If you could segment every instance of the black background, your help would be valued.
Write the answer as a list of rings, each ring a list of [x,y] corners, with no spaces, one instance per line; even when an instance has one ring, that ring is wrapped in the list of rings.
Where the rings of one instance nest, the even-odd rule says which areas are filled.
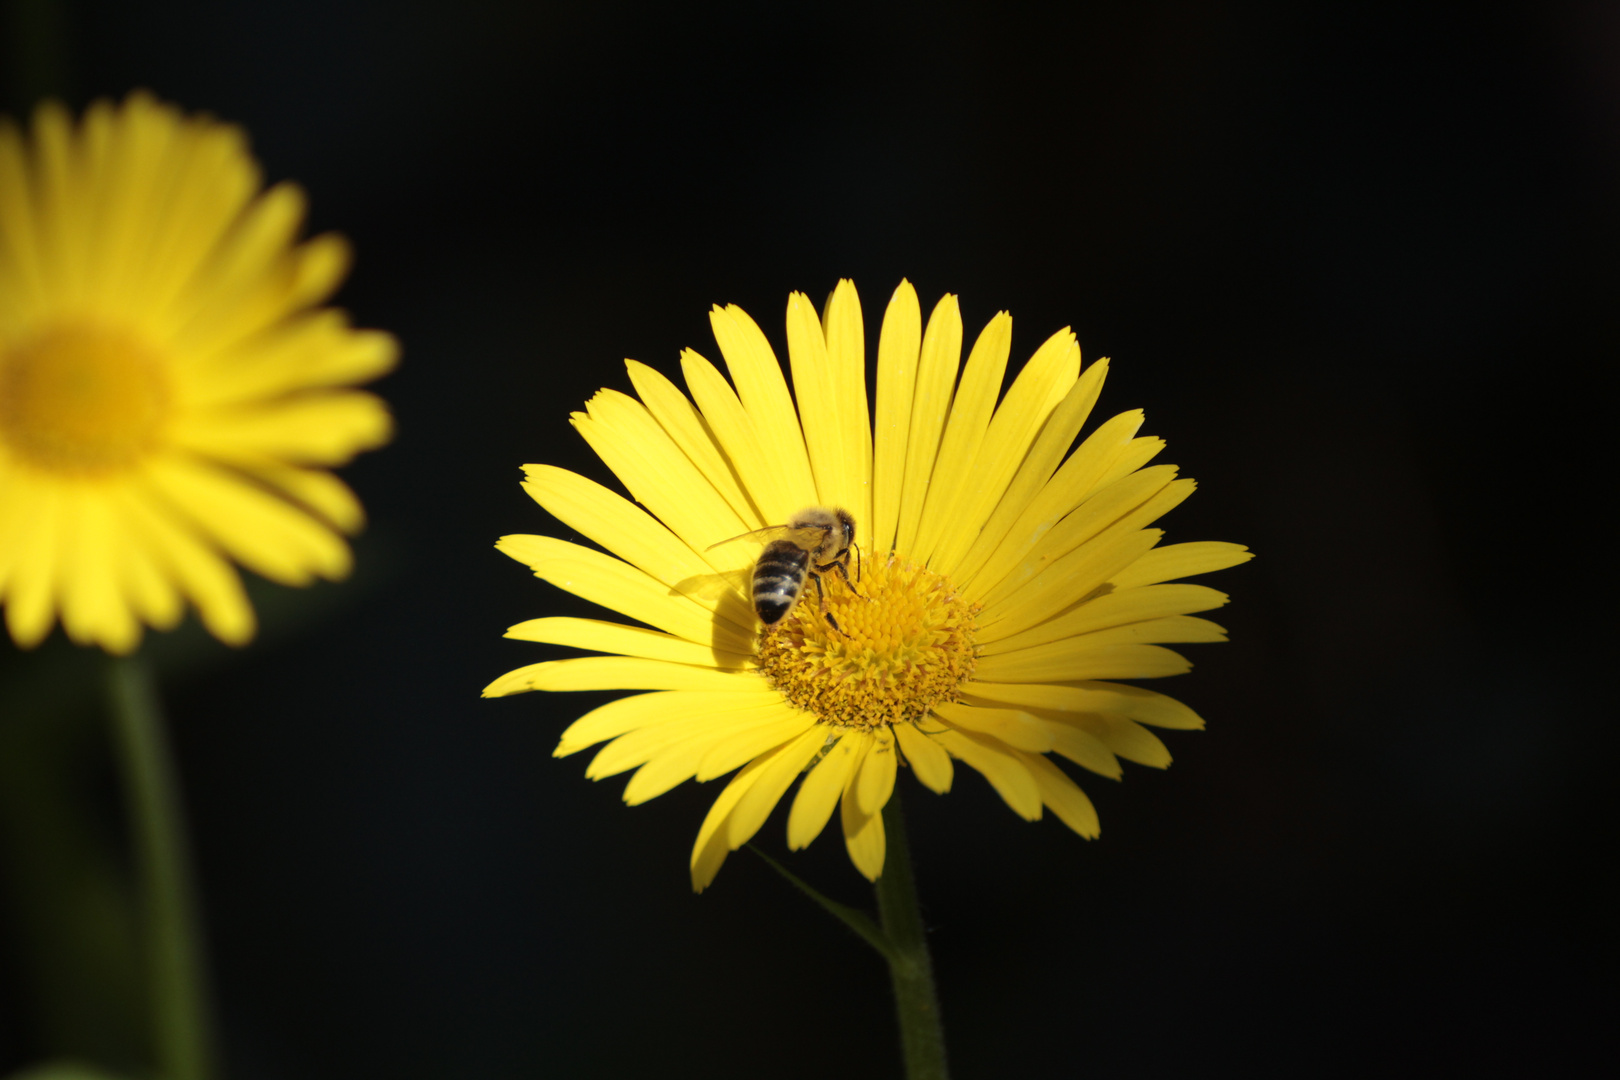
[[[228,1069],[231,1077],[894,1076],[899,1063],[884,971],[866,949],[743,851],[700,898],[687,885],[689,844],[719,784],[683,787],[635,810],[550,751],[562,727],[603,695],[478,700],[483,684],[548,652],[499,637],[510,623],[575,607],[491,547],[505,532],[565,532],[518,489],[521,463],[556,462],[608,481],[566,419],[600,385],[629,390],[623,356],[674,374],[682,346],[718,359],[706,321],[712,302],[742,304],[780,348],[786,295],[856,280],[872,340],[891,290],[909,276],[928,310],[944,291],[960,294],[969,339],[1000,308],[1015,316],[1015,363],[1058,327],[1073,325],[1087,358],[1114,358],[1099,417],[1138,406],[1200,492],[1166,519],[1170,540],[1223,539],[1251,545],[1256,561],[1204,580],[1231,593],[1229,645],[1191,647],[1194,673],[1158,685],[1201,711],[1209,731],[1166,735],[1175,766],[1081,780],[1102,814],[1102,839],[1084,843],[1054,820],[1023,824],[967,769],[945,799],[902,777],[957,1075],[1188,1075],[1221,1066],[1300,1075],[1389,1065],[1436,1071],[1558,1070],[1595,1045],[1614,1004],[1610,942],[1612,710],[1598,705],[1613,653],[1605,501],[1598,371],[1615,361],[1620,17],[1610,3],[1485,7],[1140,3],[1003,10],[981,5],[246,3],[34,3],[8,6],[10,110],[47,86],[77,106],[139,86],[246,126],[269,180],[295,179],[311,194],[311,231],[342,230],[359,252],[342,306],[402,340],[403,364],[378,385],[399,422],[396,442],[344,471],[371,516],[349,583],[255,593],[267,629],[241,653],[180,634],[156,643],[192,820]],[[24,930],[7,949],[0,1067],[62,1050],[38,1014]],[[870,900],[832,830],[789,864],[836,898]],[[6,678],[95,666],[58,637],[33,657],[3,645]],[[782,812],[760,834],[768,852],[784,853]],[[111,777],[85,752],[114,825]]]

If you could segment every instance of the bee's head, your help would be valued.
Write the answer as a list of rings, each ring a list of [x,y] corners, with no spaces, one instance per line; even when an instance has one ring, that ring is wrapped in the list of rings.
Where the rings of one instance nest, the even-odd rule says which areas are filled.
[[[852,515],[846,509],[838,508],[834,511],[837,523],[835,540],[837,553],[841,554],[852,546],[855,532],[855,522]]]

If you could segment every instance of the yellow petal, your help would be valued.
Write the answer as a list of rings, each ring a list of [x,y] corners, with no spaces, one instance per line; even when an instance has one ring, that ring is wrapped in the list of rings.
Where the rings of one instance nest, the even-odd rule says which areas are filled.
[[[640,508],[601,485],[569,471],[547,465],[527,465],[523,487],[542,507],[569,527],[637,567],[673,592],[688,596],[701,606],[715,610],[730,630],[741,633],[732,644],[744,644],[744,651],[750,651],[754,617],[750,600],[715,570],[719,562],[697,551]]]
[[[1133,643],[1159,644],[1168,643],[1208,643],[1228,640],[1225,630],[1214,622],[1193,616],[1170,616],[1164,618],[1141,621],[1094,631],[1081,635],[1090,645]]]
[[[1117,589],[1128,589],[1210,572],[1241,564],[1252,558],[1254,554],[1242,545],[1213,541],[1204,541],[1168,545],[1154,549],[1110,580]]]
[[[804,294],[795,291],[789,297],[786,316],[787,341],[795,394],[819,503],[837,504],[835,493],[847,490],[846,477],[850,471],[846,466],[839,424],[830,423],[834,402],[824,333],[812,304]]]
[[[136,125],[119,121],[109,101],[101,100],[92,104],[85,112],[81,129],[89,153],[94,223],[99,255],[86,266],[86,295],[99,305],[120,294],[131,274],[139,273],[138,248],[149,230],[148,221],[161,215],[162,208],[154,204],[161,191],[161,166],[167,166],[162,141],[136,138]]]
[[[715,740],[740,729],[773,724],[781,718],[774,703],[753,709],[735,709],[712,715],[688,715],[651,722],[619,736],[601,748],[586,767],[585,776],[594,781],[612,777],[673,752],[693,759],[682,780],[695,773],[697,762]]]
[[[699,762],[708,748],[707,741],[688,740],[665,748],[653,754],[634,772],[624,789],[622,799],[628,807],[640,805],[670,790],[693,777]]]
[[[322,469],[306,469],[264,461],[245,460],[234,463],[255,479],[272,488],[276,488],[321,517],[334,528],[350,534],[357,532],[365,522],[363,508],[350,488],[334,475]]]
[[[882,324],[878,352],[871,537],[871,551],[882,554],[893,548],[900,511],[913,393],[916,386],[921,334],[920,309],[916,290],[904,279],[891,298]]]
[[[1118,759],[1102,739],[1071,716],[1066,723],[1063,719],[1056,719],[1050,726],[1053,733],[1053,752],[1058,754],[1099,775],[1116,780],[1121,778],[1123,771]]]
[[[16,470],[16,510],[27,515],[18,519],[15,527],[21,534],[16,540],[9,562],[11,567],[5,607],[7,625],[13,639],[20,648],[29,649],[39,644],[50,631],[57,609],[57,581],[73,569],[64,565],[63,537],[67,526],[67,492],[54,484],[34,484],[24,470]]]
[[[801,734],[816,723],[815,717],[783,702],[774,721],[757,729],[736,732],[714,741],[698,764],[695,775],[701,783],[727,773],[759,755]]]
[[[167,505],[148,492],[132,487],[117,490],[121,517],[141,544],[175,581],[196,606],[203,623],[214,636],[229,644],[242,645],[252,638],[256,628],[255,616],[235,569],[215,549],[203,543],[185,523],[176,520]]]
[[[954,528],[957,509],[968,480],[972,475],[1004,377],[1010,349],[1011,317],[1004,311],[995,315],[976,340],[962,375],[941,443],[914,545],[908,549],[908,557],[919,563],[928,563],[941,538]]]
[[[176,583],[164,570],[159,558],[147,545],[136,530],[123,519],[120,509],[117,526],[122,538],[122,559],[119,570],[122,588],[136,614],[155,628],[165,630],[174,628],[183,613],[184,604]]]
[[[829,300],[825,330],[818,320],[812,303],[801,292],[790,295],[787,313],[787,335],[793,379],[819,503],[846,507],[855,516],[859,539],[869,545],[871,442],[865,386],[864,333],[858,300],[851,282],[841,281]]]
[[[973,581],[991,556],[1010,535],[1015,525],[1049,483],[1064,456],[1073,444],[1099,396],[1108,368],[1107,358],[1101,358],[1081,374],[1049,417],[1004,495],[951,576],[964,587]]]
[[[976,679],[988,682],[1018,682],[1161,677],[1183,673],[1191,668],[1190,663],[1173,651],[1160,646],[1131,644],[1090,647],[1080,637],[981,659],[976,672]]]
[[[553,756],[564,757],[601,742],[648,725],[677,721],[696,716],[720,716],[731,711],[758,709],[778,704],[782,699],[778,691],[766,687],[753,690],[672,691],[642,694],[610,701],[574,721],[562,734]]]
[[[1126,684],[1096,681],[1065,685],[1050,684],[1027,684],[973,681],[963,688],[966,697],[1028,708],[1045,709],[1066,712],[1116,714],[1160,727],[1188,730],[1202,729],[1205,723],[1195,712],[1182,703],[1161,693]]]
[[[727,823],[727,842],[733,850],[748,842],[763,824],[789,787],[824,742],[825,734],[818,726],[812,726],[764,757],[764,764],[756,780],[740,798]]]
[[[856,804],[863,815],[879,815],[892,794],[897,770],[897,755],[892,737],[887,739],[880,736],[874,738],[874,743],[861,762],[855,782]]]
[[[640,402],[625,394],[603,389],[587,402],[588,416],[574,415],[573,425],[620,480],[631,495],[696,552],[702,552],[715,543],[746,530],[746,526]]]
[[[668,661],[677,663],[739,670],[752,667],[754,660],[752,654],[728,652],[649,629],[604,621],[565,617],[546,617],[526,621],[509,628],[504,636],[512,639],[562,645],[593,651]]]
[[[981,655],[990,655],[1122,625],[1217,608],[1228,602],[1226,594],[1203,586],[1183,584],[1149,586],[1112,592],[1088,601],[1057,617],[1040,623],[1030,629],[981,645]]]
[[[955,578],[962,559],[994,510],[1002,500],[1048,417],[1078,380],[1081,353],[1072,332],[1065,328],[1045,341],[1019,373],[991,419],[980,446],[971,457],[972,468],[964,474],[952,516],[955,522],[940,538],[929,563],[939,571]]]
[[[801,476],[796,468],[783,472],[776,459],[781,456],[792,457],[795,449],[802,455],[802,440],[795,415],[792,430],[784,433],[755,420],[713,365],[690,349],[682,353],[682,368],[694,402],[767,524],[785,523],[802,508],[816,504],[817,496],[806,458]]]
[[[176,455],[168,455],[147,464],[145,478],[156,492],[197,524],[210,538],[249,568],[281,584],[306,585],[316,574],[334,580],[347,575],[352,561],[347,544],[329,526],[301,510],[211,466]]]
[[[1023,754],[1019,759],[1034,778],[1043,804],[1050,809],[1071,829],[1084,838],[1095,839],[1100,833],[1100,825],[1096,811],[1088,797],[1064,772],[1046,758],[1033,754]]]
[[[886,856],[886,838],[881,813],[865,814],[860,810],[854,784],[845,788],[841,802],[841,823],[847,851],[857,870],[870,881],[876,881],[882,872]]]
[[[721,496],[743,524],[743,529],[757,529],[766,524],[758,508],[741,486],[736,472],[723,453],[696,407],[677,387],[656,370],[635,361],[627,361],[627,370],[638,395],[649,411],[693,465]]]
[[[187,408],[228,407],[321,388],[350,385],[370,380],[393,369],[399,358],[398,342],[390,335],[377,331],[352,329],[345,314],[332,308],[295,315],[205,360],[198,361],[177,393],[180,406]]]
[[[35,159],[39,183],[36,208],[39,220],[40,245],[39,252],[52,292],[70,304],[82,303],[86,295],[87,233],[89,223],[81,210],[87,194],[82,190],[83,173],[75,166],[76,150],[72,120],[63,104],[51,99],[36,108],[33,125]]]
[[[1096,490],[1100,491],[1124,477],[1141,469],[1164,449],[1165,441],[1157,437],[1138,437],[1129,441],[1112,461],[1097,482]]]
[[[956,730],[948,730],[932,737],[953,756],[958,758],[983,775],[1014,812],[1027,820],[1037,820],[1041,815],[1041,800],[1038,786],[1018,751],[991,739]]]
[[[301,226],[307,201],[299,186],[285,181],[269,189],[244,208],[204,261],[197,276],[170,307],[179,355],[199,358],[226,349],[281,319],[296,307],[298,277],[288,253]]]
[[[39,488],[35,481],[36,471],[11,461],[4,444],[0,441],[0,598],[4,598],[7,584],[16,568],[16,561],[25,543],[26,530],[30,527]],[[0,117],[0,146],[3,146],[5,128]]]
[[[1035,716],[1022,710],[963,704],[941,704],[934,707],[933,712],[954,727],[993,737],[1015,748],[1037,752],[1044,752],[1053,749],[1053,737],[1048,725]]]
[[[946,794],[952,785],[954,769],[949,754],[916,724],[899,724],[892,728],[899,741],[900,748],[919,781],[937,794]],[[943,729],[944,725],[937,719],[931,717],[922,722],[923,726],[932,724],[932,729]]]
[[[1003,684],[972,682],[964,689],[963,698],[967,704],[993,707],[998,699],[1008,699],[1008,703],[1020,706],[1022,712],[1040,721],[1050,749],[1094,772],[1116,780],[1121,776],[1121,768],[1113,753],[1095,732],[1109,721],[1092,713],[1081,719],[1081,705],[1111,703],[1105,693],[1049,684]],[[1022,746],[1028,751],[1035,747]]]
[[[61,580],[61,621],[70,638],[80,644],[98,644],[115,654],[128,654],[140,640],[140,629],[130,605],[119,586],[119,572],[127,539],[116,529],[112,507],[99,491],[68,487],[62,509],[63,574]]]
[[[913,397],[905,461],[905,474],[894,549],[909,553],[914,552],[924,505],[935,470],[935,463],[941,436],[951,409],[954,383],[960,362],[962,325],[957,297],[947,294],[936,305],[923,336]]]
[[[328,299],[347,275],[353,261],[353,253],[348,241],[339,234],[327,233],[311,238],[288,253],[292,263],[292,282],[288,298],[289,305],[295,307],[316,304]]]
[[[845,464],[844,477],[829,497],[832,503],[847,507],[857,519],[856,541],[862,546],[871,549],[873,456],[871,414],[867,396],[864,323],[854,283],[844,278],[837,285],[823,313],[828,359],[828,374],[834,412],[831,418],[838,426]]]
[[[768,759],[760,758],[745,766],[731,781],[712,805],[699,830],[691,856],[690,867],[694,892],[701,892],[712,882],[730,849],[725,824],[738,801],[759,778],[762,770]]]
[[[778,730],[788,713],[785,704],[776,702],[753,709],[734,709],[712,715],[690,715],[664,722],[648,724],[620,736],[602,748],[587,767],[586,776],[594,780],[602,779],[641,765],[670,749],[691,744],[705,752],[716,743],[739,733]],[[745,761],[782,743],[792,734],[777,737],[750,756]]]
[[[741,308],[732,305],[711,310],[710,323],[736,388],[736,395],[749,418],[760,446],[757,464],[766,470],[774,497],[770,506],[760,506],[769,523],[786,522],[794,512],[817,501],[816,490],[799,420],[778,360],[760,328]],[[748,488],[758,502],[762,488],[750,482]],[[707,403],[697,399],[706,416],[715,424]],[[688,385],[697,393],[688,370]],[[722,445],[730,445],[722,435]]]
[[[1171,507],[1158,508],[1156,499],[1171,487],[1175,477],[1175,466],[1158,466],[1132,474],[1096,492],[1032,543],[1017,545],[1024,553],[1014,562],[1004,565],[1005,552],[1000,552],[983,573],[974,591],[987,609],[1024,590],[1029,581],[1061,557],[1123,522],[1135,520],[1141,510],[1152,505],[1159,516]],[[1003,574],[999,580],[992,580],[992,574]]]
[[[1106,584],[1109,578],[1153,547],[1163,535],[1158,529],[1137,530],[1128,519],[1044,566],[1032,563],[1020,568],[1018,574],[1030,573],[1032,581],[1021,593],[1010,594],[994,604],[986,604],[980,616],[980,640],[986,645],[1020,633],[1067,612],[1071,607]]]
[[[550,537],[520,534],[500,538],[497,549],[530,567],[538,577],[594,603],[676,635],[727,652],[749,652],[752,630],[745,630],[685,595],[672,594],[671,588],[636,567],[605,554]]]
[[[1134,485],[1136,478],[1157,472],[1150,468],[1107,489],[1070,517],[1089,519],[1076,524],[1062,523],[1000,584],[985,597],[985,625],[1021,608],[1042,618],[1052,617],[1120,573],[1128,563],[1118,565],[1103,579],[1094,578],[1098,566],[1117,555],[1116,544],[1128,544],[1124,537],[1141,529],[1141,536],[1162,537],[1160,530],[1143,529],[1186,499],[1197,487],[1191,479],[1175,480],[1159,488],[1156,483],[1144,484],[1127,498],[1117,502],[1109,496],[1121,485]],[[996,636],[1007,635],[1032,624],[1039,619],[1023,618],[1002,628]],[[1042,587],[1023,590],[1020,596],[1014,583],[1026,582],[1040,574]],[[1110,503],[1092,512],[1092,504],[1100,502]],[[1099,533],[1096,526],[1114,517]],[[1136,503],[1137,496],[1149,493],[1144,502]],[[1124,513],[1114,519],[1115,510],[1122,509]]]
[[[1171,762],[1171,755],[1160,739],[1145,728],[1131,720],[1116,716],[1085,714],[1077,714],[1071,722],[1095,734],[1114,754],[1140,764],[1157,768],[1167,768]]]
[[[482,692],[482,697],[495,697],[533,690],[559,691],[619,689],[749,691],[763,688],[767,685],[761,677],[751,673],[728,672],[709,668],[636,658],[607,656],[569,659],[531,664],[508,673],[491,682]]]
[[[125,281],[138,287],[127,298],[131,308],[146,312],[151,325],[166,337],[177,333],[185,317],[196,310],[195,303],[186,303],[201,265],[246,208],[260,186],[260,173],[247,151],[241,130],[194,119],[182,122],[176,111],[159,106],[131,111],[154,133],[171,132],[172,185],[164,192],[166,213],[151,215],[147,241],[147,274],[127,277]]]
[[[231,408],[215,408],[187,411],[170,423],[169,434],[175,444],[206,457],[233,459],[253,455],[308,464],[339,465],[349,462],[358,452],[385,444],[392,435],[392,420],[382,400],[367,392],[330,390]]]
[[[694,776],[700,781],[728,772],[763,752],[798,734],[811,719],[798,714],[789,724],[785,705],[776,710],[778,716],[768,724],[757,725],[744,731],[710,730],[697,737],[667,747],[650,756],[625,787],[624,800],[629,805],[637,805]],[[718,755],[722,757],[730,755],[732,759],[724,768],[705,774]],[[737,752],[745,745],[757,748],[745,753]]]
[[[852,731],[841,735],[826,735],[826,739],[836,739],[833,745],[824,749],[821,759],[806,772],[790,811],[787,828],[789,850],[801,850],[821,833],[872,742],[870,734]]]
[[[1098,482],[1112,463],[1122,455],[1144,419],[1139,409],[1112,418],[1091,434],[1019,513],[1004,539],[988,557],[983,567],[970,578],[964,578],[961,587],[971,596],[982,597],[1043,542],[1056,525],[1099,490]]]

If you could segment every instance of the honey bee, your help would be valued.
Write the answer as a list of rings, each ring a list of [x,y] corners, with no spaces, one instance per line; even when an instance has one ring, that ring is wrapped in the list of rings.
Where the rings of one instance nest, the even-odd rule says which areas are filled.
[[[859,577],[859,551],[853,545],[855,522],[850,512],[840,508],[809,507],[795,514],[787,524],[770,526],[744,534],[731,540],[764,535],[776,537],[766,544],[755,565],[752,578],[752,598],[755,610],[767,631],[784,620],[803,594],[807,578],[814,580],[824,616],[835,631],[842,632],[832,614],[826,610],[826,598],[820,575],[834,568],[853,589],[847,568],[851,552],[855,550]]]

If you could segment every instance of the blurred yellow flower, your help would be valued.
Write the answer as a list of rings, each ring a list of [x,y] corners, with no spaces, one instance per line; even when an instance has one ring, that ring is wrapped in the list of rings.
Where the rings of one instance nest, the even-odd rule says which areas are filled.
[[[549,582],[646,625],[541,617],[511,628],[506,636],[610,654],[534,663],[494,680],[486,697],[532,690],[644,690],[591,711],[563,732],[559,757],[611,739],[586,770],[595,779],[634,769],[624,800],[637,805],[690,778],[705,782],[739,768],[702,823],[690,861],[694,889],[709,885],[727,854],[749,840],[802,773],[786,824],[790,849],[809,845],[837,809],[853,865],[875,881],[886,858],[882,816],[901,765],[936,793],[950,788],[956,759],[982,774],[1016,813],[1033,821],[1047,808],[1082,837],[1098,835],[1093,805],[1048,753],[1110,778],[1121,776],[1120,758],[1163,768],[1170,755],[1148,728],[1201,728],[1195,712],[1165,695],[1106,680],[1176,675],[1190,665],[1163,644],[1224,640],[1222,628],[1193,614],[1223,605],[1224,593],[1170,580],[1233,566],[1251,557],[1242,546],[1214,541],[1157,546],[1163,532],[1147,527],[1194,490],[1170,465],[1148,466],[1164,442],[1138,435],[1142,412],[1121,413],[1073,445],[1103,386],[1105,359],[1081,372],[1078,343],[1065,329],[1039,347],[997,405],[1010,351],[1011,317],[999,313],[981,333],[961,371],[962,324],[956,298],[946,295],[923,328],[916,291],[904,281],[891,298],[878,343],[875,425],[868,410],[863,320],[853,284],[841,282],[820,317],[801,293],[788,300],[787,341],[797,407],[765,335],[738,307],[714,308],[710,319],[732,382],[692,350],[681,357],[690,399],[656,371],[631,361],[628,374],[641,400],[604,388],[572,422],[644,510],[586,478],[548,465],[527,465],[525,489],[562,524],[619,557],[546,536],[505,536],[497,546]],[[751,569],[765,537],[727,538],[787,521],[814,506],[847,508],[857,525],[848,578],[827,566],[783,620],[762,634],[749,598]]]
[[[0,119],[0,597],[12,639],[27,648],[43,639],[58,616],[71,639],[123,654],[137,646],[145,623],[163,629],[176,623],[188,598],[211,633],[232,644],[251,638],[255,619],[231,559],[277,582],[294,585],[344,576],[352,559],[342,533],[359,529],[363,511],[351,491],[327,470],[390,438],[391,419],[378,397],[346,387],[389,371],[397,359],[397,345],[386,333],[352,330],[341,311],[320,307],[346,274],[351,254],[342,238],[328,235],[297,243],[305,196],[291,183],[265,190],[240,128],[179,111],[138,92],[119,105],[96,102],[78,123],[56,102],[38,108],[29,134]]]

